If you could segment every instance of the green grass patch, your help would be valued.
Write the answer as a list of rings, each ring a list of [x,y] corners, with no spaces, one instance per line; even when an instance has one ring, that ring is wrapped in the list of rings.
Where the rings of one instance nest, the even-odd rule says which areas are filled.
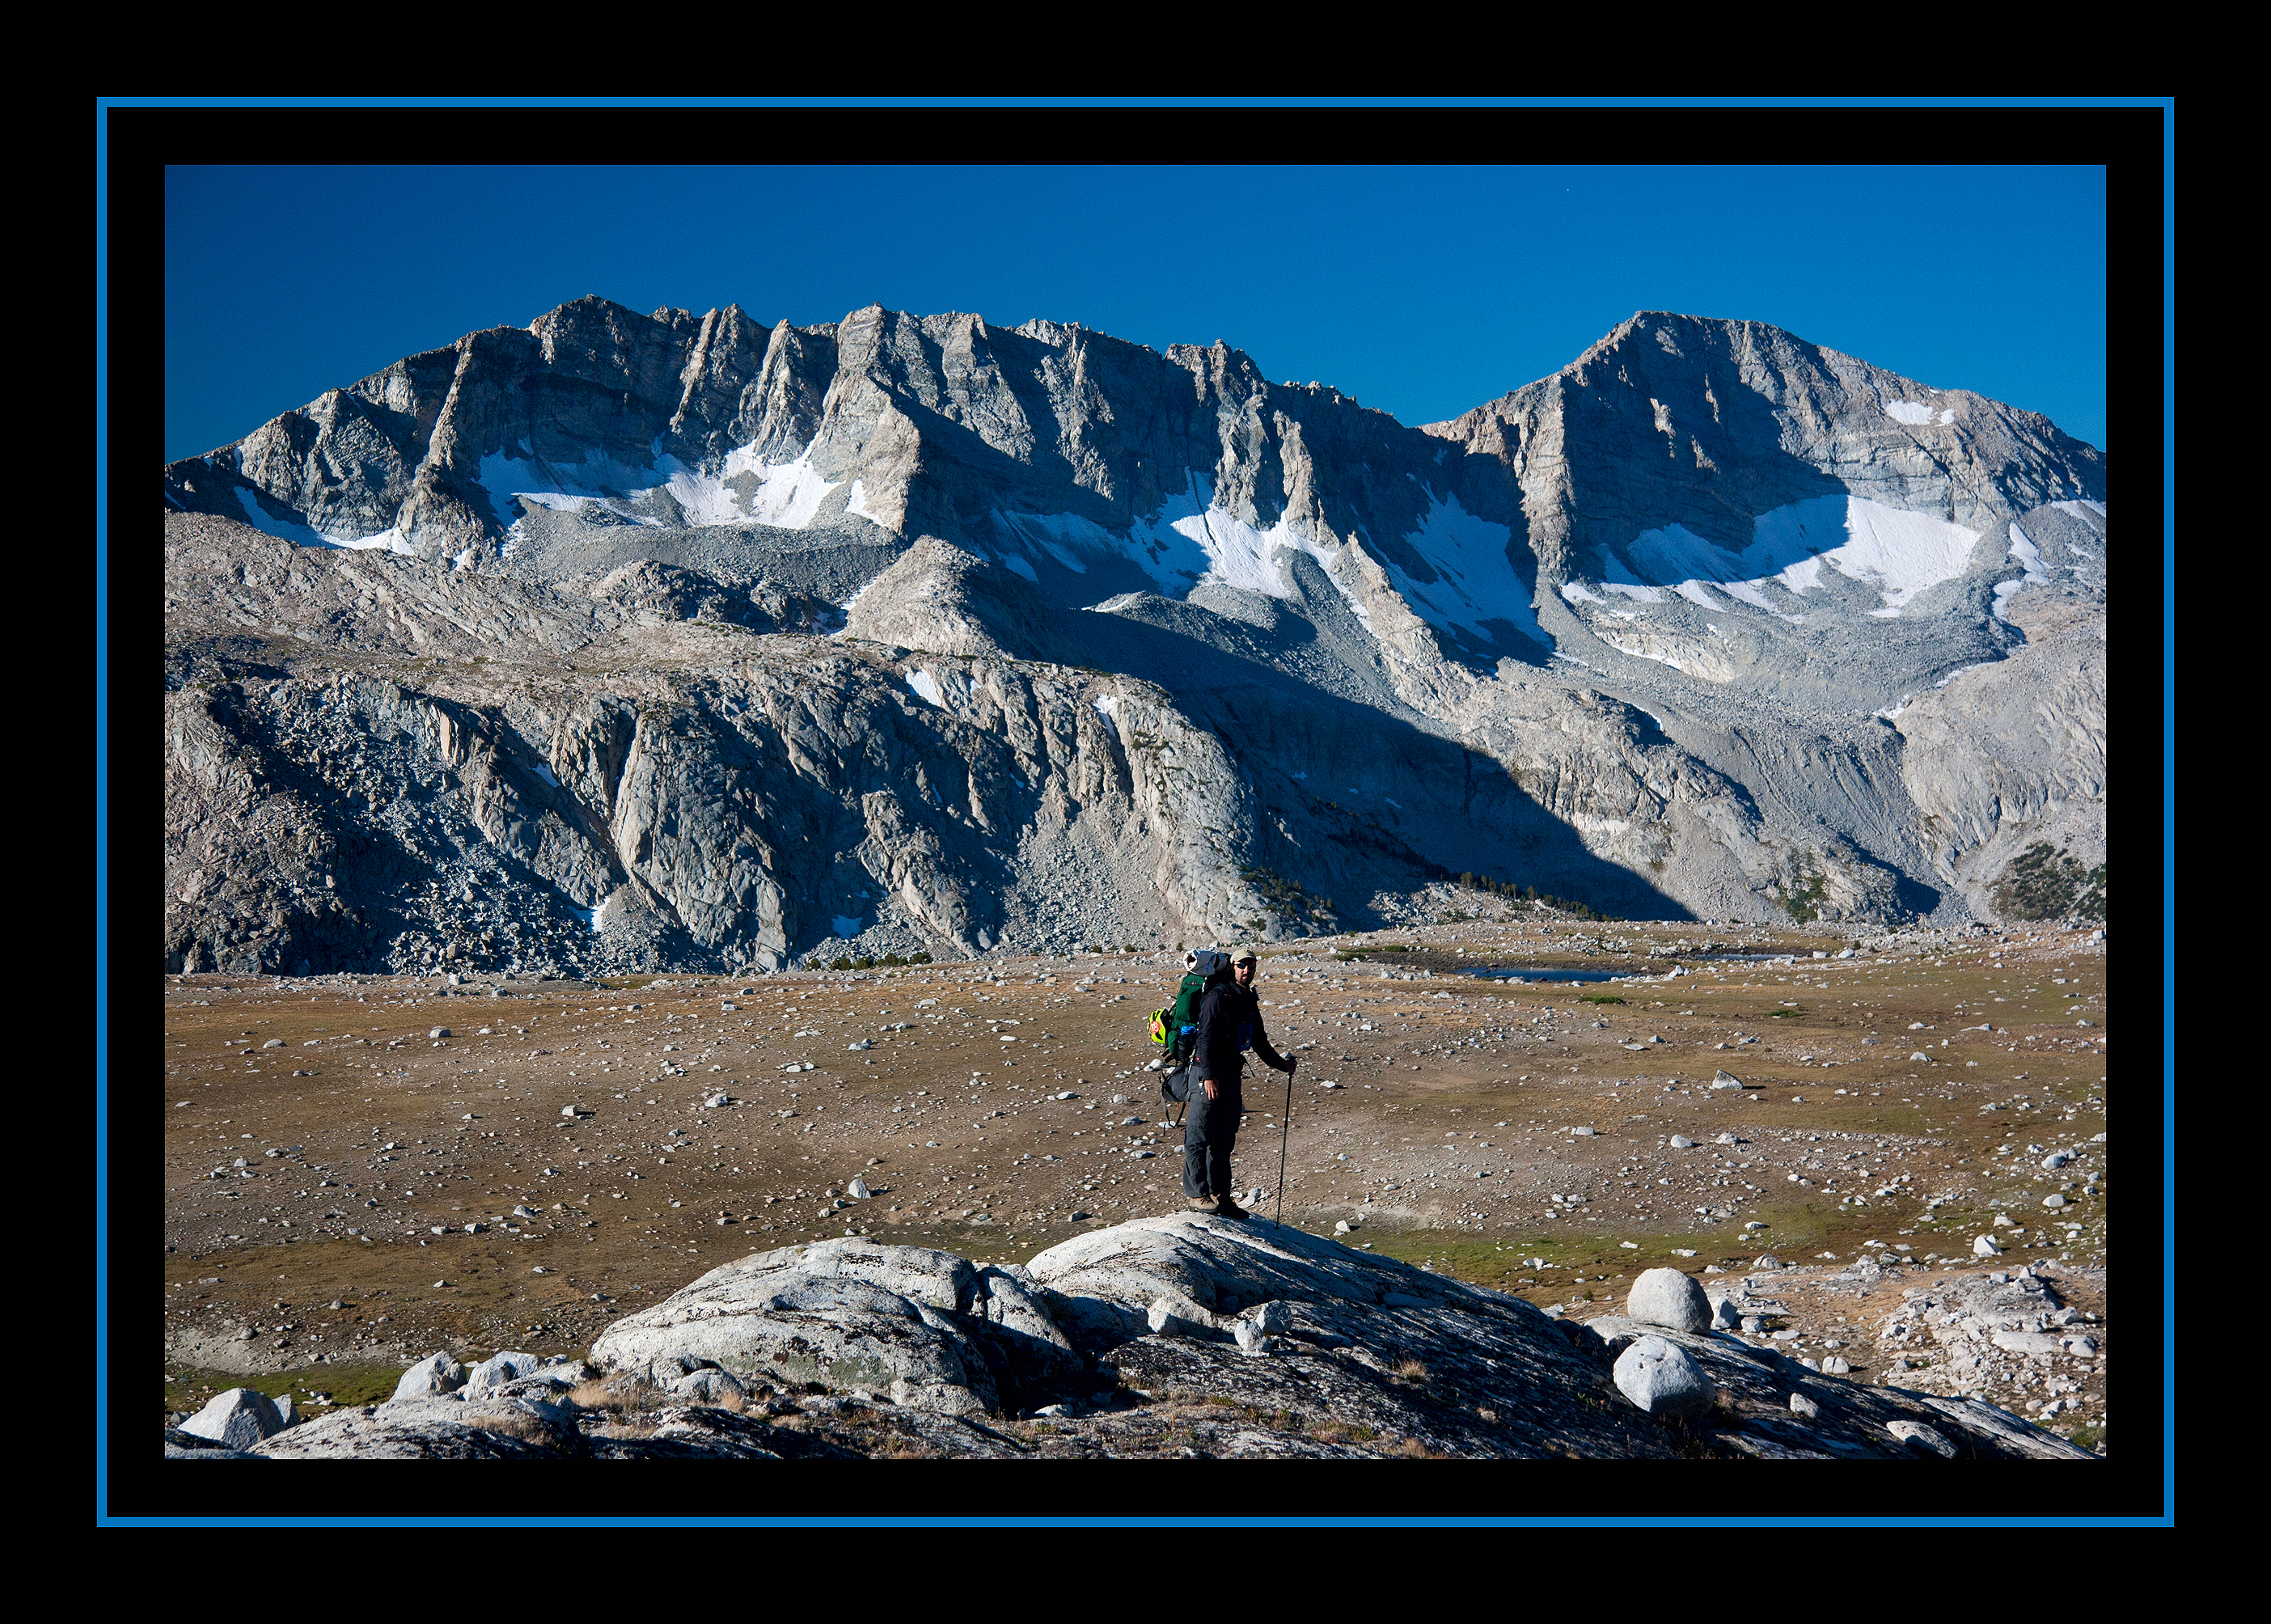
[[[166,1371],[166,1411],[193,1414],[215,1395],[238,1387],[251,1388],[276,1399],[291,1393],[302,1410],[320,1414],[324,1407],[311,1401],[311,1393],[326,1393],[332,1407],[353,1407],[379,1404],[392,1397],[404,1367],[390,1363],[328,1365],[282,1372],[242,1374],[169,1365]]]
[[[2103,1422],[2091,1424],[2077,1428],[2068,1435],[2071,1441],[2083,1448],[2096,1449],[2103,1444],[2107,1428]]]
[[[1628,1002],[1624,996],[1612,995],[1581,995],[1581,1001],[1598,1005],[1624,1005]]]

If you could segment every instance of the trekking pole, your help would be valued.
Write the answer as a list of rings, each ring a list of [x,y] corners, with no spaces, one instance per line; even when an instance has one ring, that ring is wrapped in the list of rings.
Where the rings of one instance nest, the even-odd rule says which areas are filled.
[[[1282,1227],[1282,1211],[1287,1145],[1290,1131],[1290,1120],[1295,1066],[1299,1063],[1296,1060],[1287,1069],[1288,1077],[1285,1110],[1281,1121],[1281,1151],[1279,1180],[1276,1193],[1276,1222]]]

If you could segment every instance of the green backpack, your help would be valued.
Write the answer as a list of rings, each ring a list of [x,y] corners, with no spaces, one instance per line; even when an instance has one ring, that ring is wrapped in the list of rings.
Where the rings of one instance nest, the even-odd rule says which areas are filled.
[[[1153,1011],[1149,1024],[1152,1043],[1168,1049],[1176,1061],[1182,1060],[1195,1032],[1199,1000],[1215,971],[1227,966],[1225,954],[1203,949],[1195,952],[1195,962],[1181,981],[1173,1006]]]

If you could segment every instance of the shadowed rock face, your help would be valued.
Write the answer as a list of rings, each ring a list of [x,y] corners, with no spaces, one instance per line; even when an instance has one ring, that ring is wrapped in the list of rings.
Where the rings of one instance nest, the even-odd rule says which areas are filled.
[[[948,1252],[846,1239],[763,1251],[710,1271],[659,1305],[614,1322],[592,1345],[594,1365],[503,1351],[466,1373],[442,1352],[413,1367],[391,1401],[304,1420],[246,1389],[218,1397],[190,1427],[168,1431],[167,1458],[838,1458],[919,1453],[963,1457],[1363,1456],[2092,1459],[2081,1448],[1979,1400],[1859,1385],[1714,1330],[1685,1330],[1611,1314],[1586,1323],[1554,1319],[1528,1303],[1272,1223],[1181,1215],[1137,1220],[1082,1235],[1012,1267],[981,1267]]]
[[[167,471],[168,965],[226,969],[770,967],[818,948],[877,953],[1310,932],[1377,922],[1374,901],[1466,870],[1632,915],[1854,919],[1995,913],[2045,842],[2082,871],[2103,861],[2104,457],[2029,413],[1905,379],[1762,325],[1643,312],[1560,371],[1450,422],[1411,428],[1327,388],[1274,384],[1227,346],[1150,350],[1076,326],[867,309],[806,330],[588,300],[406,360]],[[1045,902],[1077,881],[1086,913],[1051,939]]]
[[[1895,1422],[1932,1429],[1968,1456],[2089,1459],[2086,1451],[1991,1407],[1843,1382],[1724,1335],[1609,1317],[1584,1326],[1556,1321],[1523,1301],[1270,1223],[1180,1215],[1136,1220],[1076,1238],[1009,1269],[980,1269],[947,1252],[844,1240],[764,1252],[711,1271],[659,1305],[617,1322],[594,1344],[593,1359],[614,1370],[667,1384],[687,1369],[713,1364],[741,1378],[975,1419],[1040,1409],[1082,1427],[1103,1453],[1173,1452],[1126,1405],[1128,1388],[1165,1403],[1175,1392],[1206,1395],[1242,1433],[1229,1452],[1319,1455],[1404,1451],[1493,1457],[1658,1456],[1697,1447],[1725,1455],[1895,1459],[1916,1451]],[[1801,1422],[1789,1401],[1797,1390],[1812,1408]]]

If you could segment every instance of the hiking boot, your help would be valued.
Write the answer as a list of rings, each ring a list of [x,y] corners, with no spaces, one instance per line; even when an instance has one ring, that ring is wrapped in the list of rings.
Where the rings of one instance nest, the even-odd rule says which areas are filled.
[[[1211,1210],[1216,1215],[1236,1220],[1243,1221],[1249,1217],[1248,1211],[1238,1205],[1232,1198],[1225,1196],[1212,1204]]]
[[[1219,1210],[1217,1201],[1212,1197],[1195,1197],[1187,1200],[1187,1207],[1189,1211],[1213,1213]]]

